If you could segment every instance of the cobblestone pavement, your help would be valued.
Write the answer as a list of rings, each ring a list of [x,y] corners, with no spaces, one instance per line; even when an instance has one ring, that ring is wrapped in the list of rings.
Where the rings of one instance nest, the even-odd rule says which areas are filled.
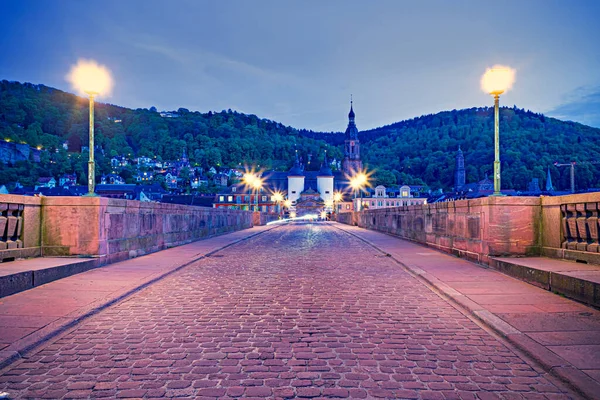
[[[358,239],[325,224],[308,224],[282,227],[226,249],[186,268],[96,315],[27,359],[13,365],[0,376],[0,391],[7,391],[15,398],[85,398],[92,397],[125,398],[197,397],[218,398],[254,397],[456,399],[559,399],[572,398],[548,380],[545,373],[537,370],[406,272],[397,264]]]

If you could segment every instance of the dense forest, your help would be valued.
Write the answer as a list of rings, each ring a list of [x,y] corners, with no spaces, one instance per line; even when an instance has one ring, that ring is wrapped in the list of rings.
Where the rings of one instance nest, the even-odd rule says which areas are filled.
[[[185,150],[193,165],[206,169],[212,166],[232,167],[250,165],[281,170],[289,168],[297,149],[308,169],[318,169],[326,149],[330,159],[342,160],[343,133],[324,133],[292,128],[276,122],[228,110],[204,113],[190,111],[182,108],[163,117],[155,108],[134,110],[108,104],[97,103],[95,117],[97,176],[110,172],[110,158],[119,155],[131,157],[144,156],[165,160],[177,160]],[[473,108],[424,116],[360,133],[362,157],[366,165],[376,171],[376,182],[386,184],[425,184],[435,188],[452,188],[455,155],[459,144],[464,152],[468,182],[479,181],[492,172],[493,152],[493,110],[489,108]],[[88,139],[88,100],[50,87],[25,83],[0,81],[0,138],[42,148],[41,163],[25,161],[7,165],[0,163],[0,184],[18,181],[24,184],[32,184],[41,176],[54,176],[74,172],[85,183],[87,152],[82,150]],[[562,189],[568,188],[568,171],[554,167],[553,162],[577,162],[577,188],[600,187],[600,165],[584,163],[600,159],[600,130],[572,122],[565,122],[516,108],[501,108],[501,151],[503,187],[524,190],[531,178],[536,177],[544,182],[548,165],[555,185]],[[360,130],[360,111],[357,120]]]

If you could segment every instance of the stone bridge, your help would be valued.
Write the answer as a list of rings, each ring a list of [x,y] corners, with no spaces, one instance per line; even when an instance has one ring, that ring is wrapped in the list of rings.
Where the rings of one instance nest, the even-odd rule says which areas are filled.
[[[421,399],[595,399],[600,391],[600,314],[594,306],[598,306],[598,213],[600,196],[588,194],[547,198],[493,198],[340,214],[337,222],[264,225],[272,216],[245,212],[99,198],[58,198],[0,197],[0,254],[6,262],[0,264],[0,297],[0,390],[13,398],[392,398]],[[19,284],[9,280],[23,280],[30,285],[8,293]],[[9,273],[21,265],[21,273]]]

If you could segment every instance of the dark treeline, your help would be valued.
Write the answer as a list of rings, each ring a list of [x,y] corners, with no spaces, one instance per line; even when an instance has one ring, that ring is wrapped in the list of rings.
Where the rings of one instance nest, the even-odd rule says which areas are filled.
[[[200,113],[181,108],[168,116],[161,116],[155,108],[134,110],[97,102],[95,115],[97,175],[110,172],[110,158],[114,156],[145,156],[165,160],[178,160],[185,150],[192,164],[206,169],[212,166],[235,167],[251,165],[282,170],[290,167],[296,149],[309,169],[318,169],[326,149],[330,158],[341,160],[344,136],[340,133],[328,133],[300,130],[254,116],[231,111]],[[457,149],[460,144],[465,156],[468,182],[479,181],[492,172],[493,152],[493,110],[489,108],[476,108],[428,115],[360,133],[362,156],[369,168],[376,169],[377,184],[426,184],[433,188],[451,188],[453,184],[454,161]],[[87,152],[81,153],[88,140],[88,103],[87,99],[41,85],[0,81],[0,138],[42,147],[41,163],[19,162],[14,165],[0,165],[0,184],[19,181],[23,184],[32,184],[41,176],[55,176],[75,172],[81,182],[85,182]],[[516,108],[501,108],[501,154],[503,173],[503,187],[524,190],[533,176],[545,182],[546,167],[550,166],[554,185],[563,189],[568,187],[568,171],[552,166],[555,161],[564,162],[577,161],[577,187],[583,188],[600,186],[600,166],[584,162],[600,160],[600,129],[558,120]]]

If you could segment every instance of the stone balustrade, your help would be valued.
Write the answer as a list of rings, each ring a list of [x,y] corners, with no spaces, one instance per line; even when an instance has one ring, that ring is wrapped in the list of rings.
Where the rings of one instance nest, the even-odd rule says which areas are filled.
[[[0,195],[0,262],[21,258],[33,257],[41,255],[40,238],[40,228],[41,198],[10,195]]]

